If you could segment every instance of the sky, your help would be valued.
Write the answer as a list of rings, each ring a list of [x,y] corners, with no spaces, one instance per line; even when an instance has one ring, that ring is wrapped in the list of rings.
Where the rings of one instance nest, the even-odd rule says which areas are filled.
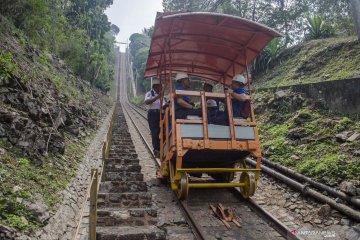
[[[162,4],[162,0],[114,0],[113,5],[105,11],[108,17],[110,22],[116,25],[120,28],[120,32],[117,37],[117,42],[126,42],[129,37],[134,33],[141,33],[143,28],[145,27],[147,28],[153,25],[155,21],[156,12],[162,12],[163,9]],[[124,45],[121,46],[121,51],[124,51]]]

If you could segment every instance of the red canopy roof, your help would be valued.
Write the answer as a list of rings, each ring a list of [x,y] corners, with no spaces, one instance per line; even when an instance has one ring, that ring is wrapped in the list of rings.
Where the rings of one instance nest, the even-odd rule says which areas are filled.
[[[275,37],[281,36],[281,34],[263,25],[238,17],[216,13],[194,12],[187,13],[158,13],[156,19],[144,77],[158,76],[164,74],[166,65],[168,75],[170,64],[172,73],[181,72],[186,72],[192,75],[203,77],[218,82],[230,83],[234,75],[244,72],[246,68],[246,64],[250,64],[265,46]]]

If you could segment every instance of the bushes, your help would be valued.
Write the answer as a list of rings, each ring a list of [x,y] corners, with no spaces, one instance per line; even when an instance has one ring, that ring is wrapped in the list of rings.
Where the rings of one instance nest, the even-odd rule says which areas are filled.
[[[43,0],[1,0],[6,2],[0,6],[0,13],[10,19],[18,29],[21,29],[30,40],[30,43],[46,51],[54,53],[64,59],[76,74],[82,78],[88,80],[91,84],[100,88],[105,91],[108,91],[114,78],[114,57],[113,42],[118,31],[111,31],[110,25],[104,12],[107,7],[111,5],[112,1],[106,0],[94,0],[84,1],[68,0],[65,5],[63,0],[53,0],[49,1]],[[113,29],[117,29],[114,24]]]
[[[5,82],[12,78],[12,73],[17,70],[17,66],[16,64],[12,62],[12,58],[13,58],[11,53],[7,53],[2,51],[0,51],[0,83],[5,80]]]
[[[330,37],[335,35],[335,28],[330,24],[324,21],[323,17],[314,15],[315,16],[306,15],[307,22],[306,23],[306,29],[308,32],[306,36],[306,39],[314,39],[325,38]]]

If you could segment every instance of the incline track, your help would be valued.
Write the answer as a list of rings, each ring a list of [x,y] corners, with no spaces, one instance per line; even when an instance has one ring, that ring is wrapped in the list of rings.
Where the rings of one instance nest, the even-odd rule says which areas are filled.
[[[246,200],[242,199],[237,189],[191,189],[187,201],[179,201],[185,216],[189,224],[192,228],[197,239],[272,239],[283,239],[287,238],[296,239],[301,239],[291,235],[290,230],[283,224],[251,200]],[[125,113],[126,113],[147,147],[150,154],[152,154],[150,140],[150,132],[148,128],[146,113],[144,110],[137,108],[128,102],[126,91],[126,81],[119,82],[120,92],[120,101]],[[213,216],[209,208],[209,204],[215,205],[220,203],[233,209],[241,225],[241,228],[237,228],[234,223],[230,223],[232,229],[227,229],[218,219]],[[159,165],[159,160],[152,155],[156,164]],[[125,72],[125,64],[121,64],[122,70],[121,72]],[[193,178],[194,181],[202,181],[201,179]],[[125,80],[127,78],[123,77],[119,79]]]
[[[295,236],[292,236],[288,228],[252,200],[244,200],[240,195],[238,189],[190,189],[189,198],[185,201],[179,201],[186,216],[193,228],[197,233],[198,239],[215,239],[219,237],[227,236],[230,239],[282,239],[282,237],[291,237],[291,239],[300,239]],[[232,223],[232,230],[227,230],[220,221],[212,217],[208,208],[209,204],[216,204],[221,202],[224,206],[233,208],[240,219],[240,223],[243,227],[239,229]],[[127,102],[126,103],[126,110],[133,123],[143,138],[144,143],[149,147],[149,152],[151,152],[150,144],[147,143],[150,132],[147,128],[147,133],[140,132],[139,127],[143,121],[147,119],[145,111]],[[154,158],[159,167],[160,161]],[[259,219],[253,216],[258,214]]]

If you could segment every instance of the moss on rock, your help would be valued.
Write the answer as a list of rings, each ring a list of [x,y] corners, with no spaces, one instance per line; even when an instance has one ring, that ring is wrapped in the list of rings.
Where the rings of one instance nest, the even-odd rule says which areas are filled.
[[[272,91],[255,93],[254,96],[255,107],[257,114],[257,121],[260,132],[260,140],[262,144],[263,155],[273,161],[278,162],[287,166],[298,172],[314,178],[324,183],[337,186],[344,180],[352,182],[358,187],[360,187],[360,157],[354,153],[360,148],[360,138],[350,142],[346,140],[342,144],[336,140],[336,134],[345,132],[349,136],[355,133],[360,133],[359,129],[360,123],[359,119],[346,116],[336,115],[329,113],[322,109],[315,108],[310,100],[303,97],[301,95],[290,92],[280,98],[276,98]],[[293,99],[301,99],[301,105]]]

